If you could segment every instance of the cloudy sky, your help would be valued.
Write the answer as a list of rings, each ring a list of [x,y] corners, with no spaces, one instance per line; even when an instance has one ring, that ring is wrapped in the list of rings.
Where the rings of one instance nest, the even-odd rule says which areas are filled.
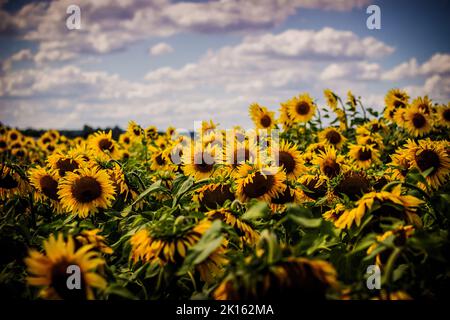
[[[249,128],[248,105],[256,101],[276,111],[280,103],[302,92],[310,92],[319,104],[323,103],[322,89],[329,88],[344,96],[348,89],[363,97],[364,104],[378,109],[382,108],[383,95],[391,87],[406,88],[412,96],[427,94],[436,102],[450,101],[450,0],[425,1],[307,0],[224,0],[217,1],[125,0],[98,0],[40,1],[0,0],[0,121],[12,126],[23,127],[77,129],[86,124],[94,126],[125,126],[130,119],[146,126],[152,124],[162,129],[170,125],[191,130],[194,121],[212,119],[226,128],[236,124]],[[381,30],[369,30],[366,26],[366,7],[376,3],[381,9]],[[81,30],[67,30],[67,6],[77,4],[81,10]]]

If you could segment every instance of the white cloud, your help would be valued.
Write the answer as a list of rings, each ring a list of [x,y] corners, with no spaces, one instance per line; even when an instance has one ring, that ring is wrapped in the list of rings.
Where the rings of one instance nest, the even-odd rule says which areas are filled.
[[[155,56],[162,55],[170,53],[172,53],[174,50],[170,45],[164,42],[161,42],[151,47],[149,50],[150,55]]]
[[[7,72],[11,70],[13,63],[32,59],[32,55],[31,50],[27,49],[22,49],[4,60],[1,64],[1,69],[3,72]]]

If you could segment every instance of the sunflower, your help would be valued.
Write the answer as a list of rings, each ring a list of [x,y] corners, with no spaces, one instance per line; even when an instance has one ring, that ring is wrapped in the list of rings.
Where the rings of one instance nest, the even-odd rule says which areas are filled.
[[[336,227],[341,229],[346,228],[350,228],[354,223],[359,226],[363,217],[375,207],[375,203],[379,204],[377,212],[383,215],[388,215],[392,213],[396,216],[400,212],[408,223],[412,223],[419,226],[421,223],[420,217],[415,212],[417,207],[421,205],[423,201],[411,195],[401,195],[401,185],[396,185],[391,192],[388,191],[372,192],[366,194],[356,202],[355,208],[346,210],[335,223]],[[400,211],[391,205],[395,205],[399,207]],[[382,206],[388,204],[387,208]]]
[[[443,105],[438,108],[438,123],[442,126],[448,128],[450,128],[450,102],[447,106]]]
[[[268,111],[266,107],[261,106],[256,103],[254,103],[250,105],[249,110],[250,116],[255,125],[257,129],[272,129],[275,127],[276,123],[274,117],[274,112]]]
[[[109,175],[110,180],[112,183],[117,195],[123,195],[126,199],[131,191],[127,184],[125,177],[125,175],[121,167],[116,163],[115,163],[113,167],[111,169],[107,169],[107,171]]]
[[[284,212],[287,208],[286,204],[291,203],[295,203],[297,204],[308,200],[308,197],[304,194],[302,190],[298,189],[288,183],[286,189],[281,193],[276,195],[275,197],[271,199],[270,205],[270,209],[274,212]]]
[[[409,96],[405,91],[398,89],[392,89],[390,90],[389,90],[385,97],[385,103],[386,107],[384,113],[384,117],[388,120],[392,121],[394,120],[394,116],[398,109],[406,108],[409,102]]]
[[[29,255],[25,260],[29,276],[27,279],[29,285],[43,287],[39,294],[43,297],[50,299],[61,299],[74,300],[95,299],[92,288],[105,289],[107,284],[103,277],[96,273],[96,269],[103,265],[105,262],[93,249],[93,245],[85,245],[76,250],[74,242],[70,235],[65,242],[62,233],[57,236],[51,235],[48,240],[44,240],[43,246],[45,251],[45,255],[33,249],[29,251]],[[69,266],[78,266],[81,272],[81,289],[77,290],[70,290],[67,285],[68,278],[71,274],[67,272]]]
[[[279,145],[272,146],[271,152],[274,156],[276,165],[282,167],[285,172],[288,179],[295,179],[299,177],[306,169],[303,163],[302,155],[298,149],[298,146],[289,142],[283,139]]]
[[[336,149],[331,146],[327,146],[324,151],[320,151],[318,155],[311,162],[316,165],[320,168],[320,172],[324,175],[329,178],[333,178],[337,176],[345,170],[346,168],[344,161],[344,157],[336,154]]]
[[[205,210],[214,209],[218,207],[222,207],[227,200],[234,201],[235,197],[234,193],[231,191],[231,187],[229,184],[217,183],[209,183],[196,190],[193,196],[194,201],[199,204],[201,210]]]
[[[118,146],[116,142],[112,138],[112,133],[110,130],[108,133],[102,132],[98,132],[93,135],[89,140],[89,145],[91,149],[98,158],[102,160],[116,159],[120,159],[121,154]]]
[[[269,202],[271,198],[273,198],[280,194],[285,190],[286,186],[285,182],[286,178],[285,172],[279,167],[260,167],[256,165],[242,164],[239,168],[236,181],[237,187],[237,195],[239,200],[246,202],[252,199],[257,199],[263,201]]]
[[[98,229],[93,229],[91,230],[84,230],[79,234],[75,237],[76,244],[80,247],[87,245],[92,245],[94,249],[102,253],[107,254],[111,254],[113,253],[113,249],[106,245],[105,241],[106,241],[104,236],[97,234],[102,230]]]
[[[185,175],[194,177],[194,179],[198,180],[211,177],[214,174],[216,165],[220,160],[220,159],[215,147],[210,146],[204,147],[198,143],[197,145],[188,147],[183,150],[182,160],[183,166],[183,171]]]
[[[212,132],[217,128],[217,124],[215,124],[211,119],[208,123],[208,121],[202,121],[201,125],[200,132],[202,135],[211,133]]]
[[[6,138],[9,144],[12,144],[16,142],[21,141],[22,137],[22,135],[19,131],[15,129],[10,129],[12,130],[8,130],[6,134]]]
[[[58,180],[44,168],[38,166],[38,167],[29,170],[29,174],[28,174],[31,185],[40,193],[38,194],[45,196],[45,197],[54,201],[59,201],[58,194]]]
[[[0,200],[7,200],[15,195],[20,195],[25,193],[28,189],[26,181],[22,178],[16,170],[9,166],[4,164],[0,164]]]
[[[329,127],[318,133],[318,137],[320,142],[323,142],[328,145],[331,145],[338,150],[342,148],[343,145],[347,139],[343,136],[339,130],[332,127]]]
[[[171,164],[169,157],[169,153],[170,149],[162,150],[158,148],[150,146],[149,149],[151,151],[150,164],[150,169],[154,171],[163,170],[164,170],[168,169]]]
[[[362,172],[349,171],[344,173],[342,177],[334,189],[335,194],[339,195],[342,194],[346,195],[350,200],[355,201],[361,196],[369,191],[370,187],[370,182],[363,170]]]
[[[133,121],[129,121],[127,129],[127,131],[126,131],[134,141],[141,140],[144,136],[144,132],[143,128]]]
[[[158,131],[156,127],[154,126],[149,126],[149,127],[145,129],[145,137],[146,135],[147,139],[152,140],[156,139],[158,136]]]
[[[291,299],[313,299],[322,300],[326,298],[326,291],[337,286],[337,272],[331,264],[322,260],[312,260],[300,257],[289,257],[270,265],[248,270],[239,271],[231,274],[222,281],[213,293],[214,300],[265,300],[269,301]],[[256,265],[260,263],[258,258],[254,258],[247,264]]]
[[[371,245],[366,252],[368,256],[378,247],[380,243],[384,241],[390,237],[394,237],[394,244],[397,246],[404,246],[407,239],[413,235],[414,231],[414,227],[411,225],[404,226],[399,226],[392,230],[387,231],[381,235],[377,236],[376,242]],[[376,264],[381,267],[386,261],[385,257],[389,257],[390,250],[386,250],[376,255]]]
[[[8,148],[8,143],[6,138],[2,136],[0,136],[0,152],[5,152]]]
[[[229,209],[219,208],[220,209],[208,211],[206,214],[207,218],[212,221],[218,219],[230,226],[236,231],[240,238],[241,243],[246,243],[250,245],[253,245],[257,243],[259,239],[259,233],[253,229],[250,225],[238,218],[234,212]]]
[[[432,101],[426,96],[424,97],[418,97],[412,101],[411,106],[411,107],[416,108],[424,113],[424,114],[429,115],[432,113],[433,106],[432,105]]]
[[[412,106],[412,107],[406,109],[404,116],[405,120],[404,124],[404,128],[408,131],[409,134],[415,137],[419,137],[429,133],[433,128],[432,120],[430,116],[429,116],[423,111],[417,107]]]
[[[115,195],[114,187],[107,172],[107,171],[96,168],[83,168],[73,172],[66,173],[66,176],[60,182],[58,194],[61,200],[61,203],[65,210],[83,218],[87,217],[90,214],[96,213],[100,207],[101,208],[105,209],[110,207]]]
[[[52,171],[54,171],[57,177],[64,177],[67,172],[72,172],[87,165],[82,155],[76,153],[68,152],[70,153],[65,153],[58,151],[52,154],[53,155],[48,156],[47,161]]]
[[[340,203],[337,203],[334,208],[327,211],[322,215],[323,219],[327,221],[334,222],[332,223],[336,222],[345,211],[346,209],[345,205]]]
[[[356,136],[356,141],[358,145],[373,145],[374,148],[380,151],[384,149],[383,139],[380,134],[374,133],[373,134],[364,136]]]
[[[119,139],[119,141],[120,145],[126,149],[128,149],[132,144],[132,138],[133,138],[129,132],[127,132],[120,134]]]
[[[289,114],[289,104],[287,103],[280,103],[280,107],[279,112],[280,112],[280,116],[278,120],[279,123],[283,124],[284,131],[285,130],[287,130],[292,127],[293,123],[293,121],[290,115]]]
[[[356,145],[354,144],[350,146],[348,155],[351,159],[357,168],[368,169],[371,165],[376,164],[380,162],[379,157],[379,151],[372,145]]]
[[[301,185],[305,195],[311,199],[316,200],[326,195],[328,190],[327,185],[327,181],[328,177],[322,174],[318,175],[304,174],[297,180]]]
[[[356,111],[356,108],[357,102],[356,98],[351,91],[348,91],[347,94],[347,103],[349,106],[351,111]]]
[[[406,148],[405,153],[410,165],[410,168],[416,168],[423,172],[432,169],[426,177],[426,180],[432,189],[437,189],[448,181],[448,176],[450,172],[450,156],[444,142],[438,141],[433,141],[429,139],[421,140],[417,143],[413,141],[410,141]]]
[[[198,243],[202,236],[211,226],[211,221],[207,219],[202,220],[196,224],[186,224],[180,223],[176,224],[174,219],[166,219],[154,223],[137,231],[130,239],[131,249],[131,258],[135,264],[139,261],[145,263],[155,263],[161,266],[169,264],[180,265],[191,247]],[[219,276],[222,272],[223,266],[228,262],[224,255],[227,243],[224,239],[217,249],[210,253],[208,257],[200,263],[196,265],[196,269],[200,274],[201,278],[206,282],[210,282],[212,278]]]
[[[308,122],[314,115],[316,108],[315,103],[314,105],[312,98],[306,93],[298,96],[299,97],[294,97],[286,102],[287,106],[288,113],[293,122]]]

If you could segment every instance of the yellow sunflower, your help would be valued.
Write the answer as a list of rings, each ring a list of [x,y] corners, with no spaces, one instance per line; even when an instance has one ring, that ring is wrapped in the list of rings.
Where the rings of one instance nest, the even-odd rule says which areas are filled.
[[[302,155],[298,149],[297,145],[291,143],[283,139],[280,144],[272,147],[273,149],[273,154],[275,157],[275,162],[277,165],[282,167],[285,172],[288,179],[295,179],[299,177],[306,169],[303,163]]]
[[[392,121],[394,120],[394,116],[398,109],[406,108],[408,106],[409,100],[409,96],[405,91],[398,89],[394,88],[394,89],[389,90],[385,97],[385,103],[386,107],[384,113],[384,117],[388,120]]]
[[[412,106],[406,109],[404,113],[404,127],[408,132],[411,135],[415,137],[419,137],[431,132],[433,128],[432,120],[430,116],[426,114],[422,110],[417,107]]]
[[[127,129],[127,131],[126,131],[132,139],[133,140],[135,141],[140,140],[144,137],[144,133],[145,133],[142,127],[137,124],[137,123],[133,121],[129,121]]]
[[[280,116],[278,122],[282,124],[285,131],[286,130],[290,128],[291,128],[294,123],[294,122],[290,115],[289,114],[289,104],[287,103],[280,103],[280,110],[279,108]]]
[[[93,135],[89,140],[89,145],[91,149],[98,158],[102,160],[116,159],[120,159],[121,154],[118,146],[116,142],[112,138],[112,133],[110,130],[108,133],[102,132],[98,132]]]
[[[6,138],[9,144],[12,145],[13,143],[21,141],[22,137],[22,135],[18,130],[14,129],[9,129],[6,134]]]
[[[320,168],[320,172],[324,175],[329,178],[333,178],[344,172],[346,168],[343,156],[337,155],[335,147],[330,146],[326,146],[325,151],[320,151],[311,162],[316,165]]]
[[[257,161],[258,151],[258,146],[247,141],[240,142],[236,141],[229,141],[226,146],[224,152],[225,152],[224,157],[226,166],[227,164],[233,170],[237,169],[240,164],[248,162],[250,163],[254,163]]]
[[[294,97],[286,102],[289,116],[294,122],[308,122],[313,117],[315,113],[316,107],[311,97],[306,93],[297,96],[299,97]]]
[[[259,239],[259,233],[253,229],[250,225],[238,218],[230,209],[220,208],[216,210],[207,211],[206,216],[212,221],[218,219],[235,229],[240,236],[241,243],[246,243],[250,245],[253,245],[257,243]]]
[[[318,137],[320,142],[323,142],[328,145],[331,145],[338,150],[341,149],[346,140],[347,140],[341,133],[338,129],[331,127],[329,127],[318,133]]]
[[[429,96],[425,96],[423,97],[418,97],[412,101],[411,106],[411,107],[416,108],[424,113],[424,114],[429,115],[433,112],[432,111],[433,107],[432,102],[428,97]]]
[[[173,220],[160,221],[139,230],[130,238],[131,250],[131,258],[135,264],[139,261],[145,263],[156,263],[162,266],[169,264],[180,264],[184,259],[189,249],[197,243],[205,232],[211,227],[211,221],[207,219],[203,219],[197,224],[185,226],[175,225]],[[211,282],[215,277],[222,275],[223,267],[228,261],[225,256],[225,252],[228,242],[224,239],[219,247],[215,250],[203,261],[196,265],[196,269],[199,273],[201,278],[206,282]]]
[[[67,172],[72,172],[87,165],[82,155],[74,153],[65,153],[58,151],[52,154],[53,155],[48,156],[47,161],[52,171],[54,171],[57,177],[64,177]]]
[[[99,229],[94,229],[90,230],[84,230],[74,238],[79,247],[81,247],[87,245],[92,245],[94,249],[102,253],[107,254],[112,254],[114,250],[107,245],[106,246],[106,241],[104,236],[98,234],[102,231]]]
[[[346,209],[345,205],[341,204],[342,203],[337,203],[334,208],[329,210],[325,212],[322,216],[324,220],[329,221],[335,223],[345,211]]]
[[[448,152],[444,142],[438,141],[433,141],[429,139],[424,140],[419,140],[418,143],[410,141],[406,149],[405,154],[408,160],[409,160],[410,168],[417,168],[422,172],[424,172],[431,169],[431,171],[426,177],[427,182],[433,189],[437,189],[448,181],[448,176],[450,172],[450,155]]]
[[[231,191],[231,187],[229,184],[219,183],[209,183],[196,190],[194,193],[193,198],[194,201],[199,204],[201,210],[205,210],[214,209],[218,207],[222,207],[224,203],[228,200],[233,201],[235,198],[235,194]]]
[[[368,169],[371,165],[376,164],[380,162],[379,155],[379,151],[372,145],[356,145],[354,144],[350,146],[348,155],[353,162],[357,168]]]
[[[107,171],[96,168],[83,168],[78,170],[75,172],[68,172],[66,175],[60,182],[58,193],[62,205],[65,210],[83,218],[87,217],[90,214],[96,213],[99,208],[105,209],[110,207],[115,197],[115,190]]]
[[[239,168],[236,182],[237,186],[237,198],[245,203],[251,199],[257,199],[263,201],[269,202],[271,198],[273,198],[284,191],[286,187],[285,181],[286,179],[286,173],[279,167],[264,167],[262,168],[256,165],[242,164]]]
[[[26,181],[16,172],[16,170],[5,164],[0,164],[0,200],[7,200],[16,195],[20,195],[25,193],[28,189],[28,185]]]
[[[44,168],[40,167],[35,167],[37,168],[30,169],[28,174],[31,185],[38,191],[40,195],[42,195],[51,200],[58,201],[58,180]]]
[[[0,152],[5,152],[8,148],[8,143],[6,137],[0,136]]]
[[[276,124],[274,116],[274,112],[268,111],[266,107],[261,106],[256,103],[254,103],[250,105],[249,110],[250,116],[257,129],[272,129],[274,128]]]
[[[322,174],[312,175],[314,174],[303,174],[297,181],[302,185],[304,190],[304,194],[312,200],[316,200],[326,195],[328,190],[327,183],[328,177]]]
[[[183,150],[183,154],[181,160],[183,164],[183,171],[185,175],[194,177],[194,179],[198,180],[211,177],[215,171],[216,165],[220,160],[220,156],[217,152],[217,148],[210,146],[203,147],[202,145],[198,144],[187,147]]]
[[[415,212],[417,207],[421,205],[423,201],[411,195],[401,195],[401,185],[396,185],[391,192],[388,191],[372,192],[366,194],[356,202],[355,208],[346,210],[339,218],[335,223],[336,227],[341,229],[346,228],[350,228],[355,223],[358,227],[361,223],[362,219],[374,206],[375,202],[378,202],[381,206],[384,204],[391,204],[399,206],[402,208],[402,214],[407,222],[417,225],[421,225],[421,219]],[[389,206],[385,208],[381,207],[378,211],[384,215],[389,215],[394,210],[394,214],[398,214],[398,211],[392,207]]]
[[[52,299],[78,300],[95,299],[92,288],[105,289],[107,284],[104,278],[95,271],[106,262],[93,250],[93,245],[85,245],[76,250],[73,239],[69,236],[66,243],[61,233],[56,237],[52,234],[48,240],[44,240],[43,246],[45,251],[45,255],[33,249],[29,251],[29,255],[25,260],[29,276],[27,279],[29,285],[42,287],[40,294],[43,298]],[[69,267],[77,266],[81,273],[81,289],[69,289],[67,284],[71,275]]]
[[[447,106],[443,105],[438,108],[438,123],[442,126],[448,128],[450,128],[450,102]]]

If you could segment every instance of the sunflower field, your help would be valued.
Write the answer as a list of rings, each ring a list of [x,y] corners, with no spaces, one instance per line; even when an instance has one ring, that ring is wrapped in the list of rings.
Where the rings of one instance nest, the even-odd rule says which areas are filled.
[[[324,92],[326,105],[320,105],[306,92],[282,103],[278,114],[256,103],[248,108],[255,129],[245,130],[237,126],[227,131],[212,121],[203,121],[201,127],[192,134],[181,134],[171,127],[164,133],[152,126],[145,129],[131,120],[125,132],[116,138],[109,132],[99,131],[86,137],[68,138],[55,130],[48,130],[37,139],[25,135],[19,130],[2,125],[0,141],[1,164],[0,173],[0,291],[3,296],[15,299],[145,299],[205,299],[219,300],[298,299],[368,300],[443,299],[450,288],[450,183],[450,105],[437,105],[428,96],[412,98],[404,90],[392,89],[386,95],[383,113],[364,107],[360,98],[349,92],[343,99],[327,88]],[[79,269],[81,286],[75,290],[67,285],[73,266]]]

